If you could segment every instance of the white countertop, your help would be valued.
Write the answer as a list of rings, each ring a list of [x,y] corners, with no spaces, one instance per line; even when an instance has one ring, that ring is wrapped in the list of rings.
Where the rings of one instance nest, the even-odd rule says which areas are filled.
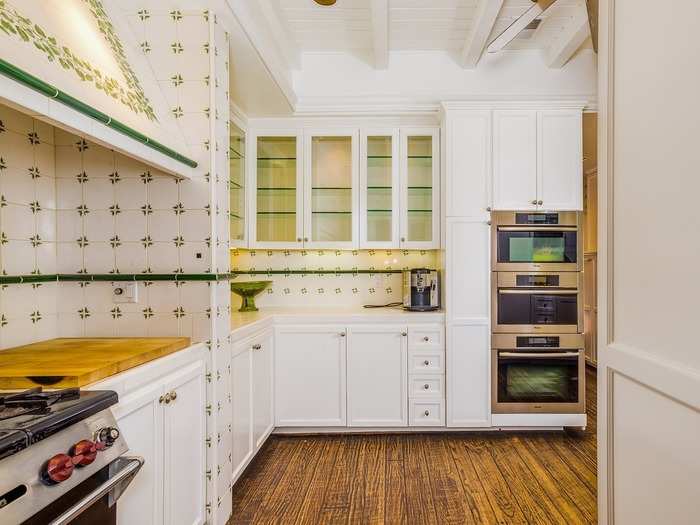
[[[290,324],[299,323],[312,324],[375,323],[408,323],[412,324],[421,323],[440,324],[444,322],[444,311],[420,312],[406,311],[399,307],[387,308],[339,307],[272,307],[262,308],[256,312],[232,312],[231,319],[231,333],[237,338],[244,337],[273,324]]]

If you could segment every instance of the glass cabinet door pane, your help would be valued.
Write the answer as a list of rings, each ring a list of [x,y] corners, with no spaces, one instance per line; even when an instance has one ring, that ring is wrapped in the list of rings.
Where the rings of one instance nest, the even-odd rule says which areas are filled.
[[[229,158],[230,170],[229,189],[230,209],[229,213],[230,227],[230,239],[236,241],[241,241],[245,240],[245,135],[243,131],[232,123],[230,129],[230,139]]]
[[[377,242],[392,242],[392,202],[393,192],[397,190],[392,186],[393,159],[392,154],[392,136],[367,136],[367,164],[366,168],[367,178],[367,193],[366,197],[367,207],[367,241]]]
[[[312,137],[312,145],[311,160],[312,164],[311,177],[312,190],[311,195],[311,240],[333,242],[352,241],[352,137]]]
[[[256,214],[256,237],[259,242],[295,242],[297,237],[296,224],[297,157],[296,137],[258,137],[257,141]]]
[[[408,241],[432,241],[432,228],[433,212],[432,208],[433,194],[433,160],[432,156],[433,146],[431,136],[408,136],[407,141],[407,231],[406,237]]]

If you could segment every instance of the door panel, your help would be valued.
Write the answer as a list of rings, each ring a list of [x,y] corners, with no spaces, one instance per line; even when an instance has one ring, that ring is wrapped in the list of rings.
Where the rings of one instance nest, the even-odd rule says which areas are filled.
[[[273,408],[273,336],[271,331],[267,334],[254,342],[252,353],[252,389],[253,411],[253,444],[256,450],[262,445],[274,427]]]
[[[346,331],[344,326],[324,326],[322,327],[279,327],[275,333],[275,417],[277,426],[346,426]]]
[[[243,343],[234,347],[231,367],[232,371],[231,381],[232,385],[232,426],[233,440],[232,453],[233,475],[235,480],[253,454],[252,427],[252,387],[251,383],[252,357],[252,345]]]
[[[348,426],[407,426],[407,334],[406,327],[398,326],[385,326],[380,328],[374,327],[353,327],[348,330],[347,379]]]
[[[537,208],[537,112],[529,110],[498,110],[493,112],[494,137],[493,141],[494,169],[494,210],[533,210]]]

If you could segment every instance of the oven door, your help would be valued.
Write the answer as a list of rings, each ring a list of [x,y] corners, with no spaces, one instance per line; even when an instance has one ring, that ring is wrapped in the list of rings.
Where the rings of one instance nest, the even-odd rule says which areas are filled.
[[[504,212],[498,212],[495,218],[492,233],[492,270],[497,271],[580,271],[582,263],[582,237],[578,224],[578,215],[574,212],[537,214]]]
[[[492,294],[492,328],[494,333],[578,333],[582,331],[583,307],[580,285],[580,275],[575,272],[556,274],[542,274],[492,273]]]
[[[65,525],[69,523],[73,525],[89,524],[116,525],[116,504],[117,500],[144,464],[144,460],[139,457],[130,457],[122,456],[103,468],[57,499],[22,524],[25,525]]]
[[[492,354],[492,413],[585,413],[585,383],[584,379],[585,369],[584,354],[583,350],[566,350],[546,348],[538,349],[534,348],[525,350],[520,349],[510,350],[493,349]]]

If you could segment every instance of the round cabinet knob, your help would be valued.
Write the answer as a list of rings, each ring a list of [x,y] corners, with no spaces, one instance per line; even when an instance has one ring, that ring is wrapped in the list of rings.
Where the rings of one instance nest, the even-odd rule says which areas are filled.
[[[405,337],[407,336],[407,332],[403,332],[402,331],[401,336]]]
[[[92,463],[95,459],[97,455],[97,446],[93,441],[87,440],[82,440],[75,444],[72,449],[71,452],[73,464],[78,467],[83,467]]]
[[[541,200],[539,200],[538,203],[538,205],[541,205],[539,206],[543,205],[543,201]]]
[[[339,334],[340,337],[345,337],[346,335],[346,333],[342,332],[340,333]]]
[[[405,237],[401,237],[400,241],[403,242],[407,241],[406,240],[406,239]]]
[[[40,475],[41,481],[48,485],[54,485],[62,482],[68,479],[72,475],[74,468],[73,458],[66,454],[57,454],[48,460]]]
[[[302,242],[302,238],[297,238],[297,242]]]
[[[425,410],[424,415],[424,416],[428,417],[430,414],[429,410]]]
[[[429,366],[430,362],[427,360],[425,360],[423,364],[425,365],[423,366]]]
[[[428,336],[424,336],[423,339],[424,342],[429,342],[429,340],[430,340]]]
[[[177,393],[176,391],[172,391],[170,394],[170,397],[172,401],[176,400],[177,398]]]
[[[309,242],[309,238],[308,237],[304,237],[304,242]]]
[[[490,206],[486,208],[487,213],[488,212],[491,212],[492,210],[492,209]]]
[[[430,387],[429,384],[424,384],[424,388],[425,390],[429,390]]]
[[[96,439],[98,449],[100,449],[100,444],[106,447],[111,447],[114,443],[119,437],[120,433],[118,429],[113,427],[106,427],[101,429],[97,432]]]
[[[261,344],[256,344],[252,346],[252,349],[255,350],[259,350],[263,347],[262,346]]]
[[[531,204],[536,205],[538,204],[538,202],[535,198],[535,200],[533,200],[532,199]]]

